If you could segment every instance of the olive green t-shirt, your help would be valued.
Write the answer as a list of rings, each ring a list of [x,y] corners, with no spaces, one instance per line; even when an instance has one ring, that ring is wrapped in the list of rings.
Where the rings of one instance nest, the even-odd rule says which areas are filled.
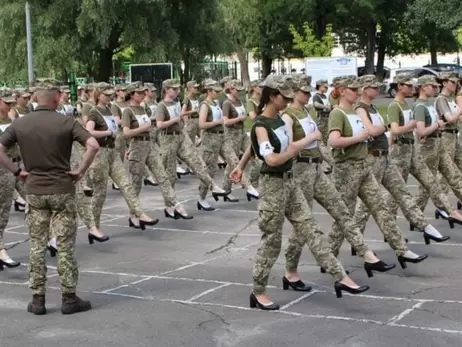
[[[161,101],[158,105],[156,111],[156,121],[168,121],[175,117],[180,117],[181,113],[181,107],[179,103],[175,101],[169,102],[165,101]],[[178,132],[182,130],[184,126],[183,120],[180,120],[180,122],[171,125],[165,130],[167,131]]]
[[[20,156],[20,153],[19,148],[16,143],[14,145],[6,149],[5,154],[11,158],[15,158]],[[0,118],[0,137],[12,123],[11,119],[8,117],[4,118]]]
[[[352,137],[358,135],[360,132],[365,130],[361,117],[352,109],[345,109],[337,107],[330,112],[328,124],[328,132],[339,131],[342,137]],[[338,149],[333,149],[333,157],[335,162],[338,163],[350,160],[362,160],[366,158],[368,154],[368,146],[366,141],[357,143],[346,148]]]
[[[114,117],[109,107],[103,108],[96,106],[91,109],[88,117],[88,121],[92,121],[95,123],[94,130],[97,131],[105,131],[109,130],[109,124],[112,130],[117,132],[118,126]],[[111,135],[106,137],[101,137],[96,139],[101,147],[109,147],[114,146],[114,139]]]
[[[326,117],[328,116],[330,111],[326,110],[327,106],[331,106],[329,104],[331,98],[329,98],[324,94],[319,93],[315,93],[313,97],[313,104],[314,108],[318,114],[319,116]]]
[[[19,118],[24,116],[25,115],[29,114],[31,112],[29,108],[27,106],[25,107],[15,106],[14,109],[16,113],[16,118]]]
[[[389,125],[390,124],[395,123],[399,125],[400,127],[405,125],[405,119],[402,111],[408,111],[411,109],[406,101],[401,103],[394,99],[388,106],[387,115]],[[406,139],[413,139],[414,135],[412,131],[406,132],[408,133],[401,134],[396,137]],[[412,118],[412,111],[410,120]]]
[[[84,103],[82,107],[81,112],[82,117],[88,117],[89,115],[90,110],[95,106],[95,104],[92,100],[88,100],[88,101]]]
[[[224,100],[225,102],[228,98],[227,95],[223,92],[221,92],[218,94],[218,98],[217,98],[219,106],[220,106],[220,108],[222,107]]]
[[[258,107],[259,101],[254,98],[250,98],[247,100],[246,107],[248,114],[248,116],[250,112],[254,112],[255,114],[257,113],[257,109]]]
[[[293,160],[291,159],[284,163],[276,167],[268,166],[265,161],[263,156],[260,153],[258,141],[255,130],[258,127],[264,127],[267,131],[270,144],[273,148],[273,153],[281,153],[281,150],[288,145],[290,140],[287,131],[287,126],[281,117],[273,118],[266,117],[262,115],[256,117],[250,132],[251,143],[255,153],[263,161],[260,173],[276,173],[289,171],[292,167]]]
[[[440,94],[436,99],[434,104],[436,112],[437,112],[438,118],[444,120],[446,123],[446,120],[444,116],[446,113],[452,113],[451,107],[450,107],[449,103],[449,99],[446,95]],[[457,128],[457,123],[448,123],[442,128],[445,130],[456,130]]]
[[[212,122],[214,119],[212,108],[219,110],[219,112],[222,112],[218,105],[214,102],[212,103],[208,102],[210,101],[204,100],[203,104],[206,104],[208,107],[206,122]],[[213,132],[222,131],[224,128],[223,124],[220,124],[213,127],[204,129],[205,132]]]
[[[185,96],[182,103],[183,106],[186,106],[186,111],[189,111],[196,110],[196,112],[192,112],[189,116],[191,118],[198,118],[199,116],[198,109],[199,111],[199,99],[194,95],[190,95],[192,96]]]
[[[425,127],[427,127],[433,124],[434,122],[427,107],[433,108],[433,102],[419,98],[416,101],[413,108],[414,117],[416,121],[421,121],[425,122]],[[430,135],[435,135],[440,132],[438,130],[434,133]],[[437,117],[436,113],[435,112],[435,117]]]
[[[332,106],[337,105],[338,105],[338,98],[334,98],[332,95],[332,94],[333,93],[329,94],[328,98],[329,102]]]
[[[158,103],[154,100],[153,100],[146,102],[142,103],[142,105],[145,109],[147,114],[150,118],[152,127],[150,128],[155,128],[156,126],[156,112],[158,105]]]
[[[317,126],[315,122],[312,118],[307,108],[300,110],[293,107],[289,107],[283,112],[291,117],[293,123],[292,127],[293,143],[302,139],[307,135],[317,130]],[[318,146],[317,140],[299,153],[300,155],[308,157],[312,157],[317,158],[321,156]]]
[[[118,102],[114,101],[113,103],[112,101],[110,108],[113,115],[119,117],[122,121],[122,117],[123,113],[128,106],[128,103],[124,102]],[[121,124],[119,127],[122,128]]]
[[[242,116],[247,114],[246,110],[243,104],[240,100],[234,101],[232,101],[228,99],[228,100],[224,101],[222,107],[223,117],[227,117],[231,119],[236,118],[239,116]],[[240,121],[232,125],[227,126],[227,127],[232,128],[241,129],[245,126],[243,121]]]
[[[359,108],[363,108],[366,112],[370,121],[371,121],[373,125],[378,126],[381,120],[385,131],[386,129],[386,120],[384,120],[377,109],[372,105],[368,105],[362,102],[360,102],[354,106],[355,111]],[[384,132],[380,135],[374,137],[372,141],[368,141],[368,148],[378,150],[388,150],[389,146],[387,137]],[[378,117],[377,119],[373,119],[373,117]]]
[[[130,106],[125,108],[122,115],[122,128],[136,129],[139,128],[140,122],[143,124],[150,123],[150,119],[146,112],[145,108],[142,106]],[[149,136],[149,129],[145,132],[141,133],[136,136],[137,137]]]

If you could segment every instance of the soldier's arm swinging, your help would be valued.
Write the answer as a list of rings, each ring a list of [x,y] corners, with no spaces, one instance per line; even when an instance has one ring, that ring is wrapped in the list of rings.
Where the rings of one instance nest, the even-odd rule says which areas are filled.
[[[17,164],[12,162],[12,161],[6,154],[6,149],[1,143],[0,146],[0,164],[6,168],[6,169],[15,174],[20,172],[20,169]]]

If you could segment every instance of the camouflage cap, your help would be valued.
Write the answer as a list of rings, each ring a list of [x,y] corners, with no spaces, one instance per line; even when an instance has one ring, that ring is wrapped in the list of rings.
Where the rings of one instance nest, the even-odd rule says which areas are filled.
[[[361,87],[356,76],[352,75],[346,75],[344,76],[339,76],[335,78],[334,77],[333,83],[336,88],[343,88],[356,89]]]
[[[192,80],[188,82],[187,82],[186,86],[188,87],[186,88],[196,88],[200,87],[200,84],[198,83],[196,82],[198,81]]]
[[[428,75],[424,75],[418,78],[416,84],[418,86],[424,86],[429,85],[436,86],[440,86],[440,85],[437,81],[434,75],[432,75],[426,74]]]
[[[358,82],[362,88],[378,88],[382,86],[384,84],[378,81],[376,76],[371,74],[368,75],[364,75],[358,78]]]
[[[448,81],[446,80],[452,81],[457,83],[459,80],[459,76],[457,72],[451,71],[447,71],[445,72],[441,72],[438,74],[438,78],[442,81]]]
[[[70,93],[70,89],[68,85],[64,85],[66,86],[61,86],[60,88],[60,92],[63,93]]]
[[[214,80],[210,79],[205,79],[203,83],[204,89],[211,89],[217,92],[221,92],[222,90],[222,89],[218,82]]]
[[[119,84],[115,85],[114,89],[117,91],[126,91],[127,87],[127,85],[122,84]]]
[[[267,87],[278,90],[283,96],[290,99],[294,97],[294,93],[293,89],[294,85],[292,78],[290,76],[282,75],[270,75],[265,79],[264,83],[263,81],[265,87]]]
[[[409,73],[400,73],[402,74],[397,74],[394,78],[394,83],[403,84],[413,84],[415,76],[413,74]]]
[[[61,83],[58,80],[49,78],[44,78],[42,79],[37,79],[35,85],[35,90],[55,90],[59,91]]]
[[[81,91],[79,90],[85,90],[85,86],[86,85],[82,84],[77,86],[77,90]]]
[[[130,94],[136,92],[140,92],[147,91],[148,89],[142,82],[138,81],[130,84],[126,87],[126,92]]]
[[[104,82],[100,82],[95,85],[96,88],[94,89],[106,95],[111,95],[115,93],[115,89],[114,86],[108,83]]]
[[[92,91],[96,89],[96,84],[94,83],[90,83],[85,85],[85,90],[88,91]]]
[[[144,86],[150,91],[156,91],[157,89],[154,85],[153,83],[144,83]]]
[[[162,88],[180,88],[181,86],[181,84],[179,80],[177,79],[167,79],[162,82]]]
[[[8,103],[12,103],[16,102],[16,95],[12,89],[7,87],[1,87],[0,90],[0,98],[3,102]]]
[[[297,74],[292,76],[293,81],[295,85],[295,89],[298,90],[308,93],[312,91],[313,89],[311,86],[312,76],[309,76],[305,74]]]
[[[244,87],[241,81],[237,79],[233,79],[228,82],[228,88],[233,89],[240,91],[244,90]]]
[[[261,80],[255,80],[250,82],[250,88],[260,87],[264,87],[263,80],[259,79]]]
[[[31,96],[31,95],[30,91],[26,88],[18,88],[14,90],[14,93],[19,97],[27,98]]]
[[[226,76],[222,78],[219,82],[220,85],[222,85],[228,82],[233,79],[232,76]]]
[[[328,80],[326,79],[321,79],[316,81],[316,86],[321,86],[328,85]]]

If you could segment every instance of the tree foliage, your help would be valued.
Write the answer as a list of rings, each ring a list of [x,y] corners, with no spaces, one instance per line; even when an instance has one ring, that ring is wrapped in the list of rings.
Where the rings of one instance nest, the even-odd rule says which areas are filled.
[[[301,35],[292,24],[289,26],[289,30],[293,37],[293,41],[294,47],[302,52],[304,57],[327,57],[331,56],[334,45],[334,41],[332,29],[331,25],[326,25],[326,30],[324,36],[319,39],[315,36],[314,32],[310,25],[306,21],[303,25],[303,32]]]

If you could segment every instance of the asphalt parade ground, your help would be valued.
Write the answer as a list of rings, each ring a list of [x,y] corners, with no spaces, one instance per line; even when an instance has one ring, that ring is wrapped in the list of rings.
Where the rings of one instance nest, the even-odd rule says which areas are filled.
[[[34,316],[25,311],[31,296],[27,281],[28,243],[20,244],[9,251],[13,258],[23,263],[21,267],[0,272],[0,347],[44,346],[49,347],[94,346],[217,347],[350,346],[379,347],[402,346],[431,347],[458,346],[462,345],[462,225],[450,230],[447,221],[434,219],[433,206],[429,204],[425,214],[443,234],[452,236],[447,243],[426,245],[420,232],[410,232],[406,221],[400,217],[399,225],[405,232],[412,250],[418,253],[429,253],[429,259],[417,265],[409,264],[405,271],[398,267],[386,274],[377,274],[368,280],[360,258],[352,257],[346,242],[339,257],[357,283],[370,285],[371,289],[362,295],[345,295],[341,300],[335,297],[332,278],[327,274],[321,274],[309,250],[305,248],[299,268],[303,280],[313,285],[313,292],[305,293],[282,290],[281,279],[284,273],[284,256],[282,252],[271,274],[269,292],[273,300],[281,305],[280,312],[265,312],[249,308],[249,295],[251,291],[253,258],[260,240],[255,201],[247,202],[243,189],[237,188],[234,194],[241,199],[238,203],[219,202],[215,212],[199,212],[196,207],[198,180],[193,176],[186,176],[176,182],[178,195],[194,218],[190,221],[166,219],[163,215],[162,199],[158,187],[143,187],[142,204],[151,216],[161,219],[156,226],[143,232],[128,227],[127,208],[120,193],[110,188],[102,219],[104,231],[112,239],[104,244],[88,245],[86,229],[81,225],[78,232],[76,250],[80,268],[79,296],[92,302],[93,310],[65,317],[60,312],[61,299],[55,258],[47,254],[48,270],[47,316]],[[370,220],[366,232],[367,242],[384,262],[398,264],[396,257],[383,238],[375,223]],[[7,245],[26,239],[28,231],[24,225],[24,213],[13,212],[4,238]],[[324,231],[330,230],[331,218],[316,204],[314,211],[317,220]],[[283,252],[291,229],[287,221],[284,227]],[[412,179],[409,183],[413,194],[417,188]]]

